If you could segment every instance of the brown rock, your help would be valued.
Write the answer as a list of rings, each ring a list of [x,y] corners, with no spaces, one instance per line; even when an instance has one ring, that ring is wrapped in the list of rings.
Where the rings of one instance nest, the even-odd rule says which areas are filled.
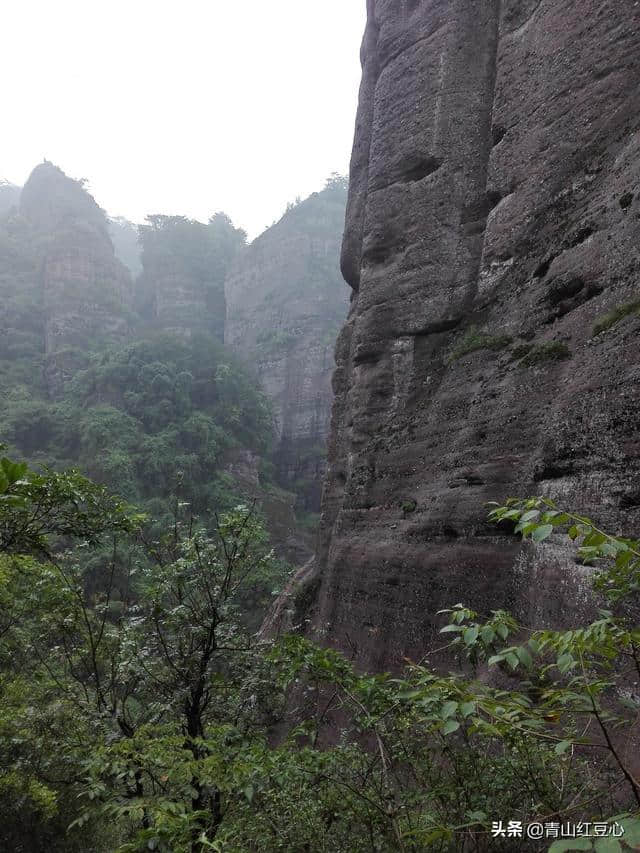
[[[539,492],[593,516],[610,530],[640,533],[640,357],[638,316],[632,313],[594,337],[593,324],[614,307],[640,298],[640,4],[632,0],[371,0],[363,51],[363,78],[354,147],[342,269],[354,292],[350,317],[336,345],[335,397],[323,510],[314,577],[320,583],[313,610],[315,631],[337,647],[357,647],[360,662],[371,667],[396,667],[404,656],[420,658],[434,642],[441,621],[435,612],[461,600],[482,612],[504,606],[536,624],[566,619],[586,602],[585,583],[567,551],[552,543],[532,554],[513,537],[486,524],[486,501]]]

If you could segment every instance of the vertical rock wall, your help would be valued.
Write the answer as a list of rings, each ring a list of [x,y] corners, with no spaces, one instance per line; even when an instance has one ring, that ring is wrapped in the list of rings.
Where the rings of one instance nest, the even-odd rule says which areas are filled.
[[[224,288],[226,276],[235,256],[245,248],[246,233],[236,228],[225,214],[217,213],[206,224],[180,216],[155,215],[147,217],[148,224],[139,228],[142,246],[142,275],[137,282],[137,299],[139,311],[151,328],[159,329],[186,339],[198,334],[208,335],[222,343],[224,339],[226,308]]]
[[[316,631],[334,645],[356,649],[360,661],[371,667],[396,666],[403,655],[421,656],[436,638],[436,610],[462,600],[482,611],[506,605],[531,622],[553,622],[582,605],[586,594],[580,568],[553,542],[531,555],[515,538],[486,524],[486,501],[539,492],[593,515],[612,530],[640,533],[640,320],[634,305],[640,289],[640,3],[625,0],[368,0],[368,23],[362,51],[363,70],[342,261],[343,273],[354,294],[350,316],[336,347],[335,400],[314,583],[319,586],[313,617]],[[597,321],[621,305],[627,315],[595,335]]]
[[[256,372],[274,408],[276,439],[275,463],[279,482],[297,493],[301,507],[311,510],[319,509],[321,485],[324,473],[332,394],[333,346],[337,332],[346,315],[348,294],[340,275],[338,262],[346,199],[344,190],[338,185],[314,195],[294,207],[280,221],[255,240],[240,256],[226,281],[227,317],[225,339]]]
[[[86,363],[87,354],[98,346],[123,341],[130,332],[131,275],[115,256],[104,213],[80,183],[69,178],[57,167],[45,161],[33,171],[21,194],[20,210],[32,229],[35,252],[40,259],[44,317],[45,347],[45,373],[50,396],[57,397],[66,379]]]

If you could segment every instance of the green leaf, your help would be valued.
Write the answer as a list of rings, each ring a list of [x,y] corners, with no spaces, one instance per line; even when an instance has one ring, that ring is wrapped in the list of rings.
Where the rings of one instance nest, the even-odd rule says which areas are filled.
[[[443,734],[446,735],[450,734],[456,731],[460,728],[460,724],[457,720],[449,719],[445,723],[442,729]]]
[[[565,754],[572,745],[571,741],[564,740],[557,744],[554,751],[557,755],[561,755]]]
[[[468,702],[460,704],[460,711],[461,715],[465,718],[469,716],[475,712],[476,707],[476,703],[472,701]]]
[[[526,647],[520,647],[515,651],[520,661],[524,666],[529,668],[533,666],[533,660],[530,653]]]
[[[251,785],[247,785],[244,790],[244,794],[248,802],[252,803],[255,793],[255,788]]]
[[[594,843],[594,849],[600,853],[621,853],[622,848],[618,840],[612,837],[597,838]]]
[[[441,711],[442,717],[446,719],[453,716],[457,712],[458,708],[458,703],[454,701],[448,701],[443,704]]]
[[[557,661],[557,665],[559,670],[564,673],[575,663],[574,659],[572,655],[568,653],[563,653],[558,657]]]
[[[423,695],[423,691],[419,689],[412,690],[406,690],[401,692],[397,694],[397,698],[401,700],[408,700],[412,699],[417,698]]]
[[[480,633],[483,641],[487,644],[489,644],[493,642],[496,636],[494,630],[490,626],[486,625],[482,628]]]
[[[519,659],[515,653],[509,652],[506,656],[507,661],[513,670],[517,668],[519,663]]]
[[[626,844],[632,847],[640,845],[640,819],[636,818],[624,818],[617,821],[624,830],[624,840]]]
[[[547,524],[536,528],[532,535],[532,541],[536,543],[542,542],[552,534],[554,529],[552,524]]]
[[[537,518],[541,515],[539,510],[530,510],[523,515],[520,519],[521,523],[528,522]]]
[[[466,629],[463,636],[464,641],[467,646],[473,645],[477,639],[479,634],[479,629],[477,626],[473,626]]]

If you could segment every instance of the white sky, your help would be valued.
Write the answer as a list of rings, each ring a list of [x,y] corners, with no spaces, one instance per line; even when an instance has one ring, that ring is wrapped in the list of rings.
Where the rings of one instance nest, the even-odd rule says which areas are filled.
[[[88,178],[90,191],[107,212],[141,222],[148,213],[174,213],[205,220],[215,210],[224,210],[253,237],[281,215],[287,202],[321,188],[331,171],[347,171],[353,133],[360,71],[359,50],[365,22],[365,0],[0,0],[0,69],[3,127],[0,137],[0,178],[22,185],[33,167],[47,157],[74,178]]]

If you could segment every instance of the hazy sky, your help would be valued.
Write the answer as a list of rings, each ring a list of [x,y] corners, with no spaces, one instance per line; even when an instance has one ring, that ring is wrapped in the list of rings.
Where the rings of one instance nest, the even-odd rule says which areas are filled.
[[[89,189],[107,212],[140,222],[147,213],[174,213],[205,220],[215,210],[224,210],[253,237],[281,215],[287,202],[321,188],[329,172],[347,170],[353,132],[359,80],[359,49],[365,21],[365,0],[28,0],[0,0],[0,71],[3,82],[3,128],[0,140],[0,177],[22,185],[33,167],[47,157],[73,177],[89,179]]]

